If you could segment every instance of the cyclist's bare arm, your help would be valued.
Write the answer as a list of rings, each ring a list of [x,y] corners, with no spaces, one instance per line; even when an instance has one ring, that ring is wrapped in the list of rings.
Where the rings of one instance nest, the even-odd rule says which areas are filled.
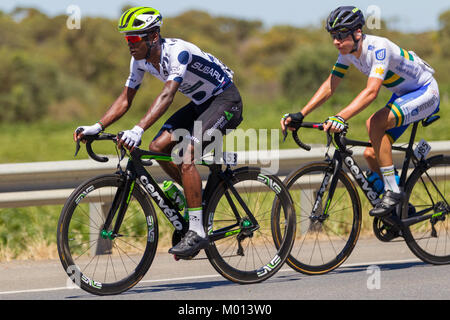
[[[383,80],[378,78],[369,77],[367,83],[366,88],[362,90],[358,96],[346,107],[337,114],[337,115],[342,117],[343,119],[347,120],[359,113],[375,100],[378,94],[382,84]]]
[[[339,77],[331,74],[329,76],[323,83],[310,100],[306,105],[301,111],[304,116],[305,116],[324,103],[333,95],[340,82],[343,79]]]
[[[170,80],[166,82],[161,92],[158,96],[153,102],[146,114],[140,121],[137,125],[145,130],[155,123],[166,111],[173,101],[175,95],[180,85],[180,82]]]
[[[322,84],[310,100],[306,105],[301,111],[302,115],[305,116],[324,103],[332,96],[339,84],[341,80],[341,78],[331,74],[329,76]],[[287,119],[282,118],[280,122],[283,133],[286,129],[286,128],[291,121],[290,117],[285,118]],[[288,126],[289,130],[295,130],[289,127]]]
[[[137,91],[137,90],[125,86],[122,92],[119,96],[114,102],[105,114],[100,121],[101,121],[105,128],[106,127],[113,123],[123,116],[128,110],[131,106],[133,100]]]

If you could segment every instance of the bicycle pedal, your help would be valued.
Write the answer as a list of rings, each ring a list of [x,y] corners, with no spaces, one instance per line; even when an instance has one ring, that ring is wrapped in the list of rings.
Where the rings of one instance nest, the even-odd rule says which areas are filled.
[[[191,260],[197,256],[200,251],[198,251],[193,254],[189,256],[185,256],[177,255],[174,254],[173,257],[174,257],[175,261],[184,260]]]

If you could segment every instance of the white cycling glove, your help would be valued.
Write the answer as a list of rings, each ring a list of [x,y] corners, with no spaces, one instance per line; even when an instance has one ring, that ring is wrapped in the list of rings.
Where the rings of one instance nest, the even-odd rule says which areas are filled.
[[[95,135],[101,132],[102,130],[102,126],[98,123],[95,124],[91,126],[80,126],[75,130],[76,132],[80,130],[78,129],[83,129],[82,133],[85,135]]]
[[[144,131],[141,127],[135,125],[133,129],[124,131],[122,136],[121,139],[128,147],[133,148],[131,147],[136,147],[140,145],[142,135]]]

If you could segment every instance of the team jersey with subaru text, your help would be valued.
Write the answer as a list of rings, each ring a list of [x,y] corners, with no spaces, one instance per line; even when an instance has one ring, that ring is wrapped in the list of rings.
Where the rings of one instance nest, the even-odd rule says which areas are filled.
[[[353,54],[339,55],[338,59],[331,72],[333,74],[342,78],[351,64],[355,65],[356,68],[369,77],[375,77],[383,80],[383,85],[392,92],[400,96],[406,93],[416,90],[432,80],[434,72],[434,70],[425,62],[412,51],[407,51],[400,47],[386,38],[369,35],[364,35],[361,54],[358,59]]]
[[[159,67],[159,72],[153,66],[144,59],[140,60],[136,60],[132,56],[130,64],[130,74],[126,82],[126,86],[134,89],[138,89],[146,71],[164,82],[172,80],[180,83],[179,91],[193,101],[197,105],[201,104],[213,96],[217,95],[232,83],[233,79],[233,72],[217,58],[208,53],[205,53],[193,44],[179,39],[163,38],[161,48],[161,59]]]

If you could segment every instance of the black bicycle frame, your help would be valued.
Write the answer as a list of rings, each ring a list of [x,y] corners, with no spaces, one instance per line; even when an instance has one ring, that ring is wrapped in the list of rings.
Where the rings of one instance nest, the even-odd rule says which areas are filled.
[[[116,213],[117,212],[117,217],[112,234],[117,236],[131,197],[136,180],[138,180],[176,230],[183,234],[189,229],[189,224],[180,213],[175,205],[165,194],[150,174],[145,170],[144,165],[151,165],[152,160],[172,161],[169,155],[136,149],[131,153],[131,157],[128,161],[125,171],[126,179],[123,186],[120,186],[116,194],[104,225],[104,230],[108,230]],[[233,176],[233,172],[228,164],[224,171],[221,164],[210,164],[203,162],[201,164],[208,166],[210,171],[204,192],[202,196],[203,199],[202,206],[205,212],[209,200],[213,192],[220,183],[225,182],[228,189],[225,194],[229,204],[236,218],[237,223],[216,231],[209,235],[210,240],[213,241],[227,237],[241,230],[241,228],[233,230],[235,228],[240,227],[240,222],[242,219],[239,214],[237,208],[228,192],[229,189],[244,210],[252,224],[251,228],[254,229],[260,227],[253,215],[231,182]],[[120,205],[119,211],[116,211]]]
[[[352,156],[353,152],[346,147],[351,146],[372,147],[371,143],[348,139],[345,137],[338,134],[335,134],[336,149],[332,159],[330,160],[333,165],[327,173],[326,173],[318,192],[315,203],[313,207],[312,214],[314,216],[322,201],[322,198],[329,183],[330,187],[328,193],[328,197],[325,208],[323,212],[326,216],[332,198],[334,194],[338,181],[337,173],[342,169],[342,163],[344,163],[355,180],[373,207],[381,201],[380,195],[373,189],[373,185],[366,178],[362,170]],[[406,153],[402,168],[399,186],[402,188],[405,186],[407,175],[407,170],[414,155],[413,146],[417,130],[418,122],[413,124],[413,126],[408,146],[405,148],[403,147],[393,146],[392,149],[397,151],[401,151]]]
[[[373,185],[369,182],[352,156],[353,152],[346,147],[351,146],[372,147],[371,143],[348,139],[339,133],[335,133],[334,138],[336,149],[331,160],[327,155],[327,160],[331,164],[328,171],[325,175],[320,188],[317,194],[315,203],[312,212],[312,217],[326,218],[328,209],[332,198],[334,194],[338,180],[337,174],[342,168],[342,162],[345,164],[371,204],[374,206],[381,201],[379,194],[373,190]],[[414,154],[413,146],[416,135],[419,122],[413,123],[409,142],[407,147],[392,146],[392,150],[400,151],[405,153],[399,185],[401,189],[405,188],[408,178],[407,171],[412,161],[416,168],[426,168],[428,161],[424,159],[417,159]],[[435,213],[426,214],[434,209],[428,208],[416,213],[414,216],[408,216],[407,210],[402,210],[401,206],[405,206],[408,204],[400,204],[396,209],[397,212],[404,212],[402,217],[395,215],[381,218],[396,228],[404,228],[408,226],[433,217]],[[323,211],[322,215],[317,216],[315,213],[321,204],[322,198],[329,183],[331,183],[325,209]],[[303,143],[299,138],[297,132],[298,128],[293,133],[293,137],[296,143],[302,148],[310,151],[311,147]],[[439,116],[435,115],[422,120],[422,124],[425,128],[440,118]],[[316,128],[323,131],[323,125],[320,123],[303,123],[298,127],[310,128]]]
[[[361,169],[353,158],[352,156],[352,152],[345,147],[350,146],[372,147],[371,143],[353,140],[342,137],[337,144],[339,149],[336,153],[340,154],[344,162],[352,175],[364,193],[367,198],[371,203],[374,206],[381,201],[381,200],[377,192],[372,189],[373,185],[367,180]],[[400,151],[405,153],[405,157],[403,162],[399,185],[402,190],[405,186],[407,177],[407,171],[414,156],[413,146],[418,126],[418,122],[415,122],[413,125],[408,145],[407,147],[392,146],[392,150]]]
[[[376,193],[358,165],[351,156],[352,152],[345,147],[350,146],[356,146],[371,147],[371,143],[348,139],[343,136],[337,144],[339,149],[336,150],[333,160],[340,164],[343,161],[369,201],[374,206],[381,201],[380,195]],[[403,162],[399,185],[400,188],[404,189],[407,181],[407,171],[411,162],[415,159],[413,147],[415,138],[417,132],[418,122],[414,122],[407,147],[392,146],[392,150],[400,151],[405,153],[405,157]],[[432,217],[434,213],[426,214],[433,209],[426,209],[416,213],[416,215],[412,217],[408,217],[408,213],[403,210],[404,216],[394,215],[390,217],[384,217],[383,220],[390,222],[398,227],[403,228],[408,226],[428,219]],[[404,204],[400,204],[396,210],[399,211]],[[420,166],[423,160],[420,160],[415,166]],[[338,179],[333,177],[333,181]]]

